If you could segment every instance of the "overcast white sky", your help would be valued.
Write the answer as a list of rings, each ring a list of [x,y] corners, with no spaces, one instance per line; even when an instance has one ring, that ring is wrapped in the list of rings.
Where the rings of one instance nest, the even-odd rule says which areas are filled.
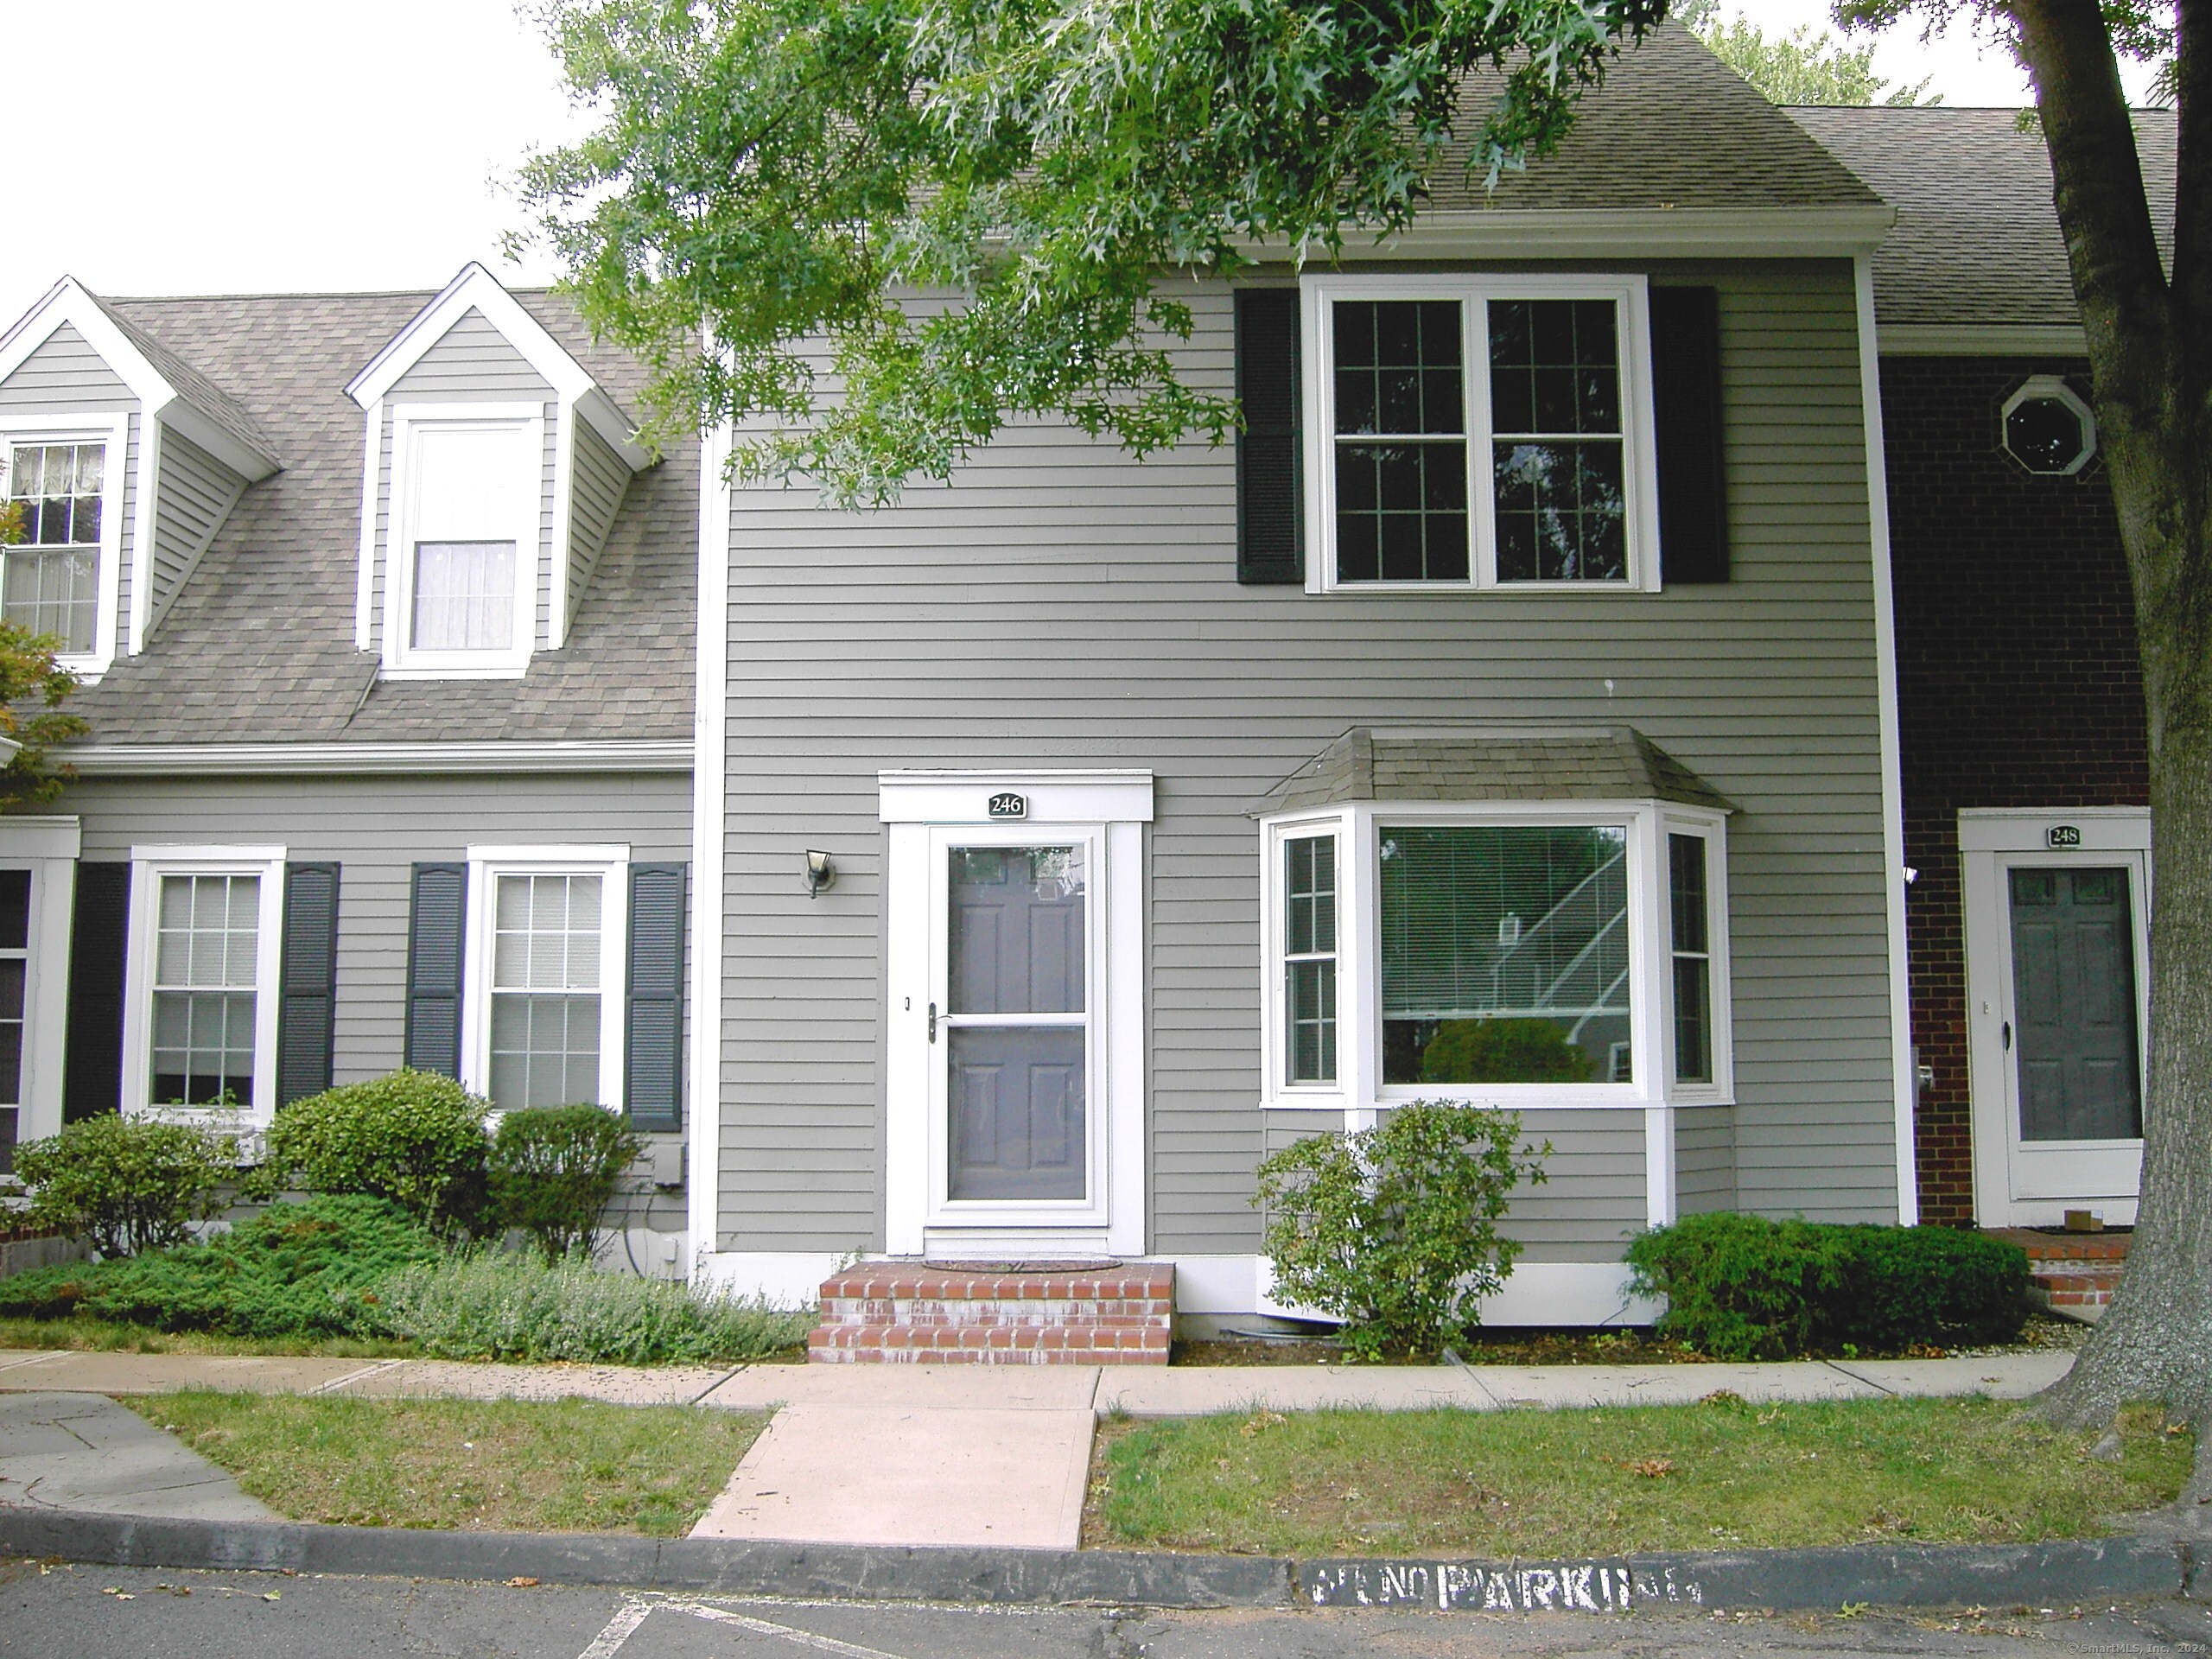
[[[16,136],[51,135],[49,153],[16,151],[17,168],[77,181],[41,213],[17,213],[0,277],[0,328],[66,271],[109,295],[436,288],[469,258],[481,258],[508,281],[543,281],[550,272],[499,263],[499,237],[518,216],[497,182],[526,151],[581,131],[537,30],[505,0],[375,0],[304,4],[299,0],[105,0],[97,5],[39,6],[8,0],[9,128]],[[2025,82],[2008,55],[1960,29],[1931,47],[1909,29],[1879,43],[1877,69],[1895,79],[1936,76],[1933,90],[1955,105],[2021,103]],[[1805,22],[1827,27],[1827,0],[1736,0],[1770,32]],[[97,30],[96,70],[83,72],[87,24]],[[38,65],[79,66],[67,73],[39,73]]]

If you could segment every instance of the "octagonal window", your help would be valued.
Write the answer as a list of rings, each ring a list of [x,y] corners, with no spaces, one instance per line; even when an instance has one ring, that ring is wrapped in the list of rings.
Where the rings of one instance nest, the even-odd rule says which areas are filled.
[[[2037,376],[2030,378],[2007,398],[2002,410],[2002,441],[2006,452],[2032,474],[2062,476],[2078,473],[2094,454],[2096,441],[2095,417],[2088,405],[2060,377]]]

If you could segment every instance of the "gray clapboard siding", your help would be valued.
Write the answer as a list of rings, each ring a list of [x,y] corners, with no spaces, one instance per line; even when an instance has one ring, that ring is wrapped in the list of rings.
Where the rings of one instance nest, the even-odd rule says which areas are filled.
[[[1229,452],[1189,443],[1143,464],[1049,423],[1021,423],[942,486],[912,487],[898,508],[859,517],[819,512],[802,492],[741,490],[734,503],[729,632],[721,1247],[825,1250],[882,1243],[880,834],[874,775],[880,767],[1148,766],[1158,774],[1157,821],[1147,833],[1152,1249],[1164,1252],[1249,1251],[1259,1229],[1247,1200],[1264,1135],[1258,1118],[1259,836],[1244,807],[1351,726],[1475,719],[1596,719],[1634,724],[1740,804],[1728,829],[1738,1108],[1732,1135],[1738,1200],[1751,1208],[1847,1220],[1895,1214],[1873,594],[1852,274],[1847,263],[1682,264],[1652,274],[1719,288],[1734,580],[1662,593],[1336,594],[1236,586],[1234,471]],[[1610,1152],[1580,1151],[1516,1217],[1555,1249],[1611,1255],[1643,1217],[1641,1116],[1628,1114]],[[1177,359],[1194,385],[1227,391],[1232,372],[1228,293],[1191,289],[1197,332]],[[792,874],[804,845],[833,849],[841,882],[810,903]]]
[[[224,463],[172,430],[161,433],[155,508],[148,631],[150,635],[248,481]]]
[[[0,415],[55,413],[110,414],[137,405],[135,396],[73,325],[63,322],[0,384]]]
[[[1726,1105],[1678,1109],[1675,1118],[1677,1210],[1682,1215],[1730,1209],[1735,1206],[1733,1126],[1734,1109]]]
[[[541,648],[547,643],[550,605],[547,577],[551,566],[556,459],[557,454],[559,409],[554,389],[480,311],[472,307],[387,391],[380,451],[374,558],[372,571],[371,647],[381,650],[385,593],[392,520],[391,497],[393,451],[392,406],[401,403],[542,402],[545,423],[541,470],[539,543],[534,563],[537,581],[536,640]]]
[[[632,476],[627,464],[588,423],[578,421],[573,437],[569,556],[566,574],[569,613],[572,617],[587,588],[590,575],[619,512]]]
[[[127,859],[132,844],[283,844],[290,859],[335,860],[341,864],[335,1008],[335,1079],[342,1084],[382,1074],[400,1064],[404,1029],[410,873],[415,861],[461,859],[468,844],[629,843],[632,860],[688,860],[690,855],[690,785],[686,776],[609,774],[538,778],[512,775],[423,779],[88,779],[72,785],[57,809],[81,816],[86,860]]]

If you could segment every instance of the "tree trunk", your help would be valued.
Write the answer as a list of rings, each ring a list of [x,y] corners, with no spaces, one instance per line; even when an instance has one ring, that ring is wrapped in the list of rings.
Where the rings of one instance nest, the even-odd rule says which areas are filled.
[[[2101,450],[2129,564],[2145,694],[2153,823],[2149,1070],[2139,1217],[2118,1294],[2065,1381],[2046,1395],[2046,1410],[2062,1421],[2102,1426],[2127,1402],[2156,1402],[2198,1427],[2198,1470],[2192,1496],[2212,1495],[2212,308],[2204,293],[2212,203],[2202,200],[2203,143],[2191,118],[2211,118],[2212,40],[2193,41],[2212,20],[2206,0],[2182,0],[2179,67],[2183,158],[2171,280],[2159,264],[2112,42],[2094,0],[2010,0],[2050,151],[2058,208],[2092,360]]]

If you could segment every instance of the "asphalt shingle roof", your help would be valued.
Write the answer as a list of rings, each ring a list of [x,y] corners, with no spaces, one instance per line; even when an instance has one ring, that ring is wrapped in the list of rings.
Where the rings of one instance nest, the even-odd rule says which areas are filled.
[[[1637,729],[1627,726],[1515,727],[1402,729],[1353,728],[1248,810],[1255,817],[1358,801],[1436,802],[1659,799],[1727,810],[1732,804]]]
[[[1496,192],[1485,195],[1481,173],[1467,174],[1463,147],[1435,175],[1433,207],[1441,209],[1557,210],[1702,208],[1793,208],[1878,205],[1877,194],[1678,23],[1667,23],[1618,59],[1601,87],[1584,96],[1571,128],[1552,156],[1502,175]],[[1478,79],[1470,95],[1476,101],[1495,96],[1495,82]]]
[[[281,465],[281,456],[254,416],[239,402],[107,301],[86,290],[90,298],[149,362],[180,397],[226,433],[274,465]]]
[[[2079,321],[2063,242],[2056,219],[2048,152],[2041,136],[2019,131],[2017,111],[1936,107],[1796,107],[1788,111],[1806,131],[1894,205],[1896,227],[1875,252],[1873,271],[1878,315],[1883,324],[2070,325]],[[2137,111],[2138,147],[2161,251],[2170,257],[2174,201],[2177,124],[2171,111]]]
[[[118,300],[106,302],[122,322],[229,394],[283,454],[284,469],[248,487],[139,655],[122,659],[70,705],[92,723],[91,743],[683,739],[692,732],[698,493],[698,450],[689,445],[634,478],[561,651],[537,653],[518,681],[377,682],[378,657],[353,646],[365,419],[343,388],[431,296],[419,294]],[[621,353],[596,347],[569,306],[542,292],[516,296],[616,397],[633,397],[644,376]]]

